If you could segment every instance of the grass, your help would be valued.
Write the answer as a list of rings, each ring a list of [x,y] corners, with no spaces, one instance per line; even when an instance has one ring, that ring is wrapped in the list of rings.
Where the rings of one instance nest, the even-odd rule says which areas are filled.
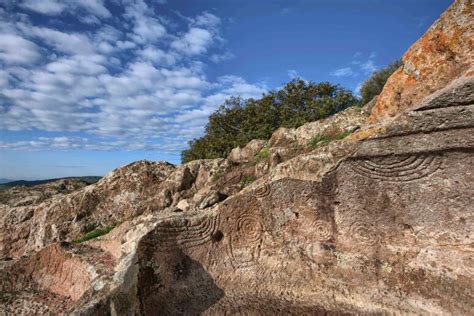
[[[270,154],[269,150],[270,146],[268,143],[255,155],[255,161],[254,159],[255,164],[256,164],[268,158]]]
[[[322,146],[324,146],[335,140],[341,140],[345,138],[349,135],[351,134],[350,130],[345,132],[341,133],[334,136],[329,136],[318,134],[317,134],[312,138],[308,141],[308,145],[311,150],[313,150]]]
[[[241,179],[240,184],[241,188],[243,188],[247,186],[256,180],[256,177],[255,177],[251,175],[246,175]]]
[[[79,239],[73,241],[73,243],[82,243],[99,237],[107,234],[117,225],[113,225],[108,227],[96,229],[86,234],[82,237]]]
[[[215,172],[212,176],[211,180],[212,182],[216,182],[223,176],[224,172],[224,170],[220,169],[219,170]]]

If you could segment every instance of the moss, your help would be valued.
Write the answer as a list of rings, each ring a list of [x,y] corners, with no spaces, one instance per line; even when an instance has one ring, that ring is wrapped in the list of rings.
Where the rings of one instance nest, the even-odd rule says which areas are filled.
[[[341,140],[345,138],[352,133],[349,131],[345,131],[347,132],[340,133],[336,135],[332,136],[328,136],[320,134],[317,134],[312,138],[308,141],[308,145],[311,150],[313,150],[322,146],[324,146],[335,140]]]
[[[115,228],[116,225],[112,225],[114,226],[110,226],[103,228],[96,229],[86,234],[82,237],[79,239],[73,241],[73,243],[82,243],[99,237],[107,234],[114,228]]]
[[[240,184],[241,188],[243,188],[247,186],[256,180],[256,177],[251,175],[246,175],[241,179]]]

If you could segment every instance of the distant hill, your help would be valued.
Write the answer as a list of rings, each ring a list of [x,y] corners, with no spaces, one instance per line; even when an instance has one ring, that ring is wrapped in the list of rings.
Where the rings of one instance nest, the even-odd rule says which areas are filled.
[[[1,184],[12,182],[16,180],[10,179],[0,178],[0,184]]]
[[[90,184],[94,183],[100,180],[102,178],[98,176],[84,176],[82,177],[72,177],[58,178],[42,180],[30,180],[32,181],[22,180],[12,181],[10,180],[6,182],[1,182],[1,180],[9,180],[7,179],[0,179],[0,187],[7,188],[17,186],[25,186],[29,187],[42,184],[64,179],[76,179],[81,180]]]

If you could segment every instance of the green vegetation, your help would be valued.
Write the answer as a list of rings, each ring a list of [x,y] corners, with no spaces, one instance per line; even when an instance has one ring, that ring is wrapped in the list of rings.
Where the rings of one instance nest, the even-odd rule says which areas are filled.
[[[96,229],[88,233],[79,239],[72,242],[75,243],[82,243],[91,240],[109,233],[116,225],[112,225],[114,226],[109,226],[104,228]]]
[[[318,134],[317,134],[312,138],[308,141],[308,145],[311,150],[313,150],[319,147],[324,146],[335,140],[341,140],[345,138],[349,135],[351,134],[350,130],[345,132],[341,133],[334,136],[329,136]]]
[[[259,99],[252,99],[244,100],[238,97],[233,97],[225,101],[218,110],[211,115],[206,126],[204,136],[189,141],[189,149],[182,151],[181,158],[183,163],[194,160],[226,157],[232,149],[238,146],[243,147],[252,139],[269,139],[273,131],[280,127],[296,128],[307,122],[313,121],[327,117],[358,103],[357,99],[352,92],[341,87],[327,82],[316,83],[295,79],[286,84],[283,88],[266,93]]]
[[[360,104],[364,105],[373,99],[376,95],[380,94],[387,80],[402,64],[402,60],[396,60],[384,68],[374,72],[362,85],[360,91],[361,97]]]
[[[255,164],[256,164],[268,158],[270,153],[269,154],[269,150],[270,146],[268,142],[261,150],[261,151],[256,154],[255,157],[255,161],[254,159]]]
[[[251,175],[244,175],[240,182],[241,189],[247,186],[256,180],[256,177],[255,177]]]
[[[224,172],[224,170],[223,169],[219,169],[218,171],[213,174],[211,180],[212,182],[216,182],[223,176]]]

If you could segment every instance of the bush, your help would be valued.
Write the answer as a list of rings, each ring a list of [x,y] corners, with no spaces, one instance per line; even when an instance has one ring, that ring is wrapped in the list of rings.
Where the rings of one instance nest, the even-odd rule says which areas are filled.
[[[270,149],[270,145],[268,143],[261,149],[262,150],[255,155],[255,161],[254,159],[255,164],[256,164],[268,158],[270,154],[269,149]]]
[[[206,159],[226,157],[232,149],[238,146],[243,147],[252,139],[269,139],[274,131],[280,127],[296,128],[307,122],[315,121],[329,116],[356,104],[358,101],[352,92],[341,87],[327,82],[318,83],[308,82],[295,78],[279,90],[273,91],[263,95],[261,99],[252,99],[244,100],[238,97],[233,97],[225,101],[216,112],[210,115],[203,137],[189,141],[189,148],[181,152],[181,159],[183,163],[198,159]]]
[[[361,97],[360,104],[364,105],[373,99],[376,95],[380,94],[385,84],[388,79],[402,64],[402,60],[398,60],[391,63],[383,69],[373,72],[371,76],[365,81],[361,87],[360,91]]]
[[[249,175],[245,175],[240,182],[240,185],[241,189],[247,186],[256,180],[256,177],[254,176]]]
[[[80,243],[85,242],[89,240],[94,239],[109,233],[115,226],[110,226],[108,227],[94,230],[88,233],[79,239],[72,242],[75,243]]]
[[[317,134],[308,141],[308,145],[311,150],[313,150],[319,147],[324,146],[335,140],[341,140],[345,138],[352,133],[349,131],[345,132],[341,133],[334,136],[327,136],[319,134]]]

